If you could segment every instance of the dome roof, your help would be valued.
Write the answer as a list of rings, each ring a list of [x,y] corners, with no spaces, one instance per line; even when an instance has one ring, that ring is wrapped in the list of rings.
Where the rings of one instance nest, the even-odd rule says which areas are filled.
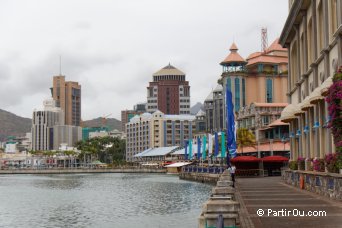
[[[246,62],[240,55],[237,51],[238,51],[238,49],[235,43],[233,43],[230,48],[230,54],[219,64],[224,65],[231,63],[244,63]]]
[[[157,76],[172,75],[180,75],[184,76],[185,74],[185,73],[176,68],[169,63],[170,64],[166,66],[155,73],[154,72],[153,76]]]

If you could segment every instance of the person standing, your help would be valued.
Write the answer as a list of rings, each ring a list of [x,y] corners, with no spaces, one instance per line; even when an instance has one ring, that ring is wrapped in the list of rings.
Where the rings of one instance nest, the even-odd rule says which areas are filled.
[[[230,173],[233,184],[232,187],[235,188],[235,174],[236,168],[234,164],[231,166],[229,166],[228,170]]]

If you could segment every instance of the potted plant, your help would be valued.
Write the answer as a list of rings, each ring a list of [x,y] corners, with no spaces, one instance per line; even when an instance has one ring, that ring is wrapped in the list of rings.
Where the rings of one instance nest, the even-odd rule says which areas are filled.
[[[325,160],[323,159],[322,159],[317,158],[313,159],[313,170],[319,172],[324,172],[325,170]]]
[[[338,173],[339,171],[338,157],[339,153],[333,153],[335,154],[330,153],[325,156],[325,164],[327,168],[327,171],[331,173]]]
[[[296,161],[290,161],[289,164],[289,168],[292,170],[298,170],[298,162]]]
[[[311,158],[306,158],[305,160],[306,168],[305,166],[306,170],[311,171],[313,171],[313,159]]]

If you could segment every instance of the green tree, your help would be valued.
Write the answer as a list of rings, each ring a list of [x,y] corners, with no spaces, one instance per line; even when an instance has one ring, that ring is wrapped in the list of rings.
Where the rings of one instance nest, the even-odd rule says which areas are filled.
[[[256,142],[254,134],[249,130],[245,128],[239,128],[237,131],[237,140],[236,142],[239,149],[240,147],[243,154],[243,147],[247,146],[251,146],[255,147],[255,144]]]
[[[83,158],[85,162],[88,161],[90,156],[90,164],[95,159],[105,163],[109,163],[120,164],[124,162],[125,154],[125,140],[120,139],[107,136],[108,137],[98,137],[82,141],[77,142],[75,146],[81,151],[79,158]]]

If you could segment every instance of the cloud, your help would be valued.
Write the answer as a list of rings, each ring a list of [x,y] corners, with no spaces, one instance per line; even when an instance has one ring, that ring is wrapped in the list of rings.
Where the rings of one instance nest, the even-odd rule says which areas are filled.
[[[204,100],[216,83],[222,72],[219,63],[228,54],[230,45],[234,39],[238,45],[240,54],[245,58],[251,53],[260,50],[260,28],[266,25],[269,29],[269,44],[280,33],[287,15],[288,1],[263,0],[262,4],[254,0],[219,0],[212,2],[200,0],[178,0],[104,1],[96,2],[91,0],[57,1],[34,0],[34,4],[23,0],[0,1],[0,25],[2,32],[0,47],[0,108],[15,112],[16,114],[30,117],[33,109],[41,105],[43,99],[49,96],[52,83],[52,76],[59,74],[59,56],[62,56],[62,74],[66,76],[66,80],[77,81],[82,85],[82,118],[87,119],[100,116],[106,113],[113,113],[113,117],[120,119],[120,110],[131,109],[135,103],[146,101],[146,88],[152,79],[152,74],[169,63],[185,72],[191,87],[191,104]]]

